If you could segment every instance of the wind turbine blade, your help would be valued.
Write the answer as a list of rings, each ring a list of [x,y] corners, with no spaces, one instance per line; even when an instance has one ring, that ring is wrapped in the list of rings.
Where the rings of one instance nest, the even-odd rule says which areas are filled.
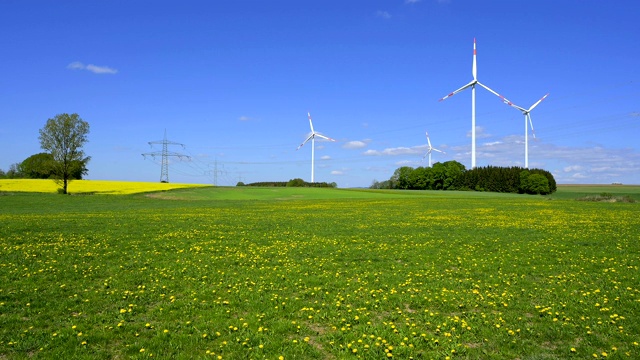
[[[501,99],[503,103],[504,103],[517,109],[524,112],[527,110],[515,104],[509,100],[505,97],[493,90],[487,86],[479,82],[478,83],[478,84]]]
[[[335,142],[336,140],[323,135],[318,133],[315,133],[314,135],[321,138],[331,141]]]
[[[546,95],[545,95],[539,100],[534,104],[531,106],[527,112],[529,112],[531,111],[543,101],[549,94],[548,92]]]
[[[527,113],[527,117],[529,121],[531,127],[533,138],[536,138],[535,133],[532,122],[531,117],[529,113]]]
[[[477,55],[476,44],[476,40],[474,37],[473,54],[473,60],[472,71],[473,79],[476,80],[477,78],[477,65],[476,61]]]
[[[432,147],[429,137],[428,132],[426,132],[426,136],[428,141],[428,145],[430,149]]]
[[[304,142],[300,144],[296,150],[298,150],[316,135],[312,133]]]
[[[456,90],[451,93],[440,99],[438,100],[441,101],[442,101],[472,86],[477,82],[475,80],[471,82]]]
[[[309,111],[308,113],[308,117],[309,121],[312,134],[314,133],[313,124],[312,126],[312,121]]]
[[[434,148],[431,150],[436,151],[444,154],[446,153],[438,149]]]

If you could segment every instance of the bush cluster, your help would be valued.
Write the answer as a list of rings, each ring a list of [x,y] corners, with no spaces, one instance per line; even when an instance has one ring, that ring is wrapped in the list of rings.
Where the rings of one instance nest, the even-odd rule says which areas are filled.
[[[468,170],[460,163],[456,161],[448,161],[444,163],[436,163],[430,168],[421,167],[415,168],[406,166],[397,168],[390,179],[382,182],[374,181],[370,188],[377,189],[439,190],[461,190],[535,194],[550,194],[557,190],[556,181],[550,172],[540,169],[526,169],[519,167],[497,167],[493,166],[481,167]]]

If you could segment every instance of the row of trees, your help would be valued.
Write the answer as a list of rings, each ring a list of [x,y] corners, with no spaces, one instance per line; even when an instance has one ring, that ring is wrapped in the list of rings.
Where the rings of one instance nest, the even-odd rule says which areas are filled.
[[[80,179],[88,173],[87,167],[90,157],[86,156],[82,148],[88,140],[89,124],[75,114],[60,114],[48,119],[44,127],[38,131],[41,148],[47,152],[32,155],[20,163],[12,164],[7,172],[0,170],[0,178],[17,178],[52,179],[61,186],[60,193],[67,194],[68,184],[71,180]]]
[[[514,193],[541,194],[548,194],[556,191],[556,183],[552,174],[546,170],[536,169],[526,169],[518,167],[496,167],[492,166],[482,167],[466,170],[464,165],[456,161],[448,161],[443,163],[437,163],[430,167],[422,167],[414,168],[407,166],[397,168],[390,179],[382,182],[374,181],[370,187],[374,189],[399,189],[422,190],[467,190]]]
[[[257,182],[246,184],[242,182],[238,182],[235,186],[243,186],[266,187],[308,187],[331,188],[337,188],[337,183],[333,182],[332,183],[320,182],[315,182],[311,183],[299,178],[289,180],[288,182],[278,182],[274,181],[266,182]]]

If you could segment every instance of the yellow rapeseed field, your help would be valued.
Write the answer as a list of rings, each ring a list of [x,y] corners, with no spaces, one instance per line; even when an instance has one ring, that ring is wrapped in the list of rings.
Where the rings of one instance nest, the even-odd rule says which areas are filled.
[[[194,184],[162,183],[142,182],[113,181],[95,180],[75,180],[69,183],[69,193],[88,194],[86,193],[107,194],[131,194],[148,192],[163,191],[175,189],[198,187],[208,186],[210,185]],[[60,187],[52,180],[26,179],[0,179],[0,192],[28,192],[51,193],[56,193]]]

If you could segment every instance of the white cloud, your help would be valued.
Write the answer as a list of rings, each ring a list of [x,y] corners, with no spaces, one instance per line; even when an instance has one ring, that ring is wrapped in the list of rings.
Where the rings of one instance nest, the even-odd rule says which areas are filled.
[[[325,155],[321,157],[321,160],[329,160],[332,158],[330,157],[331,156]]]
[[[391,18],[391,14],[389,12],[385,11],[377,11],[376,14],[376,16],[384,19],[389,19]]]
[[[485,129],[484,128],[480,126],[476,126],[476,139],[488,138],[492,136],[491,134],[487,133],[485,133]],[[473,137],[472,136],[471,130],[469,130],[466,135],[469,138]]]
[[[367,143],[363,141],[359,141],[355,140],[357,141],[350,141],[344,144],[342,147],[346,149],[358,149],[363,148],[367,146]]]
[[[341,171],[337,170],[334,170],[329,174],[334,175],[343,175],[345,174]]]
[[[416,162],[414,161],[407,160],[403,160],[395,163],[396,166],[411,166],[411,167],[415,166]]]
[[[72,70],[80,69],[84,69],[85,67],[82,63],[78,62],[72,62],[74,63],[70,63],[67,67],[69,69],[74,69]]]
[[[576,165],[572,165],[563,168],[564,172],[569,172],[578,171],[582,170],[582,166]]]
[[[66,68],[73,70],[86,70],[92,72],[96,74],[117,74],[118,70],[105,66],[99,66],[91,64],[85,65],[81,62],[76,61],[69,64]]]
[[[240,121],[250,121],[251,119],[250,117],[246,116],[241,116],[237,119]]]
[[[371,149],[364,152],[363,155],[370,156],[396,156],[401,155],[418,154],[421,152],[417,149],[422,147],[414,147],[410,148],[406,147],[397,147],[395,148],[388,148],[381,151],[377,150],[373,150]]]
[[[105,66],[98,66],[91,64],[90,64],[86,66],[86,70],[90,71],[97,74],[116,74],[118,71],[115,69],[110,68]]]
[[[414,4],[419,2],[422,0],[405,0],[405,4]]]

